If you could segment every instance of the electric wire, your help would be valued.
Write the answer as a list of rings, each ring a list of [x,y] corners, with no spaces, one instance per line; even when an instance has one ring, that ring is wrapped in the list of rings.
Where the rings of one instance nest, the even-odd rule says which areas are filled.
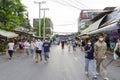
[[[91,8],[78,0],[75,0],[76,2],[88,8]]]
[[[61,4],[62,5],[69,7],[67,6],[72,7],[78,10],[82,10],[80,8],[73,5],[68,4],[60,2],[61,1],[51,0],[50,1]]]
[[[56,26],[65,26],[76,25],[76,23],[72,23],[74,24],[65,24],[53,25]]]
[[[67,1],[63,0],[59,0],[59,1],[63,1],[62,2],[67,4],[70,5],[77,6],[75,7],[82,8],[80,7],[84,8],[85,7],[81,6],[77,3],[76,2],[76,1],[71,0]]]
[[[76,7],[81,9],[79,5],[79,7],[75,4],[69,0],[70,1],[62,0],[58,0],[61,1],[64,3],[68,4],[68,5]],[[81,5],[81,7],[82,7],[82,6]]]

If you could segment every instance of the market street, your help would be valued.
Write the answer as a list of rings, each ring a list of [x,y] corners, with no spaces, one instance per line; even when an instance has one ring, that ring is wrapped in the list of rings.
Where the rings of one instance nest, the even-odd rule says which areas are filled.
[[[78,47],[76,52],[73,52],[72,49],[69,53],[66,45],[64,50],[61,49],[61,46],[54,45],[51,47],[50,58],[48,63],[45,63],[44,61],[37,63],[36,64],[32,57],[32,56],[29,55],[29,56],[18,53],[13,55],[13,59],[12,60],[8,60],[4,55],[2,56],[1,54],[0,59],[0,80],[92,80],[92,78],[90,74],[89,78],[85,75],[84,70],[84,53],[80,51],[80,50]],[[114,60],[108,67],[109,79],[112,80],[120,80],[119,74],[120,70],[120,67],[116,67],[115,64]],[[98,77],[98,80],[103,80],[102,77]],[[110,55],[109,62],[112,58]]]

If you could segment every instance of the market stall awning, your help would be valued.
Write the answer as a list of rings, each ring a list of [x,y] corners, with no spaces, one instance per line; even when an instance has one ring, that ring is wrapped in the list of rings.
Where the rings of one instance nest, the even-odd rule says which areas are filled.
[[[106,15],[104,16],[100,19],[92,24],[87,28],[80,33],[84,34],[87,34],[92,31],[97,30],[100,24]]]
[[[115,22],[107,26],[96,30],[88,33],[88,34],[92,34],[101,33],[114,30],[120,29],[120,24],[119,26],[118,22]]]
[[[4,37],[11,38],[17,37],[19,35],[12,32],[10,32],[3,30],[0,29],[0,35]]]

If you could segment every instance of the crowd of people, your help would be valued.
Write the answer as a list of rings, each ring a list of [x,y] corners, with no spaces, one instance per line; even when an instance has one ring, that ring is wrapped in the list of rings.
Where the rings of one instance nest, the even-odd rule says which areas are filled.
[[[67,44],[68,46],[68,51],[71,51],[71,46],[74,52],[75,50],[76,52],[76,47],[79,46],[82,52],[83,51],[85,54],[85,74],[88,75],[89,73],[89,67],[90,65],[90,70],[93,75],[93,79],[97,79],[97,76],[101,75],[100,74],[101,67],[103,71],[103,76],[104,80],[109,80],[107,70],[107,57],[108,51],[107,53],[108,49],[107,42],[105,42],[105,40],[104,36],[99,36],[98,40],[93,42],[91,39],[88,39],[87,41],[80,39],[82,40],[68,40],[66,44],[66,41],[61,41],[61,48],[64,49],[64,45]],[[116,46],[113,53],[116,54],[117,57],[116,62],[118,65],[120,62],[120,40],[119,38],[116,44]],[[95,63],[96,61],[96,65]]]
[[[28,55],[32,55],[36,60],[36,63],[38,63],[39,59],[39,55],[40,57],[40,61],[42,61],[42,52],[44,52],[44,57],[45,61],[47,61],[49,57],[49,54],[48,54],[50,50],[50,44],[51,46],[50,41],[46,40],[43,41],[39,39],[38,40],[30,41],[26,40],[22,40],[18,42],[15,44],[16,43],[12,40],[9,41],[7,48],[8,48],[9,60],[11,60],[13,55],[14,50],[17,49],[18,50],[19,48],[20,53],[24,53]]]
[[[73,49],[73,51],[76,51],[76,47],[79,46],[82,52],[83,51],[85,54],[85,74],[88,75],[89,73],[89,65],[90,67],[90,71],[92,72],[94,80],[95,78],[96,80],[98,75],[99,77],[100,73],[100,68],[102,68],[103,72],[103,74],[104,80],[110,80],[108,79],[107,66],[107,43],[105,42],[105,38],[103,36],[99,36],[98,41],[97,41],[93,43],[92,40],[88,40],[86,43],[84,40],[76,41],[78,40],[69,40],[67,41],[61,40],[58,45],[59,45],[61,41],[61,48],[64,49],[65,43],[68,47],[68,51],[71,51],[71,46]],[[31,53],[32,56],[35,56],[36,62],[37,64],[39,60],[42,61],[42,52],[44,52],[44,57],[45,61],[48,61],[49,57],[50,48],[51,44],[50,41],[46,40],[42,41],[43,40],[37,39],[39,40],[31,41],[30,42],[26,40],[27,41],[22,41],[18,42],[17,46],[18,46],[21,51],[22,52],[26,53],[28,55]],[[118,43],[117,41],[116,46],[114,50],[114,54],[118,55],[117,56],[116,62],[119,64],[120,62],[120,39],[118,39]],[[8,44],[8,51],[10,58],[9,57],[10,61],[12,58],[14,47],[16,46],[13,41],[10,41]],[[40,60],[39,58],[40,56]],[[96,65],[95,63],[96,61]]]

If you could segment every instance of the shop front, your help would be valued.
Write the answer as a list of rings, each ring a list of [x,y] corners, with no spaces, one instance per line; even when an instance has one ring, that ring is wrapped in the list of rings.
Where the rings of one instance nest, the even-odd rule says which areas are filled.
[[[99,28],[99,29],[89,32],[88,34],[91,35],[102,33],[104,33],[106,36],[106,41],[111,50],[113,50],[115,46],[117,39],[120,38],[120,8],[117,9],[113,12],[107,15],[105,21]]]
[[[110,32],[109,33],[110,46],[110,48],[112,51],[115,47],[115,43],[116,44],[118,38],[119,40],[120,36],[119,30],[115,30]]]
[[[5,52],[6,47],[8,43],[8,41],[14,38],[18,37],[18,34],[16,34],[12,32],[10,32],[0,29],[0,53],[1,55],[4,51]]]

